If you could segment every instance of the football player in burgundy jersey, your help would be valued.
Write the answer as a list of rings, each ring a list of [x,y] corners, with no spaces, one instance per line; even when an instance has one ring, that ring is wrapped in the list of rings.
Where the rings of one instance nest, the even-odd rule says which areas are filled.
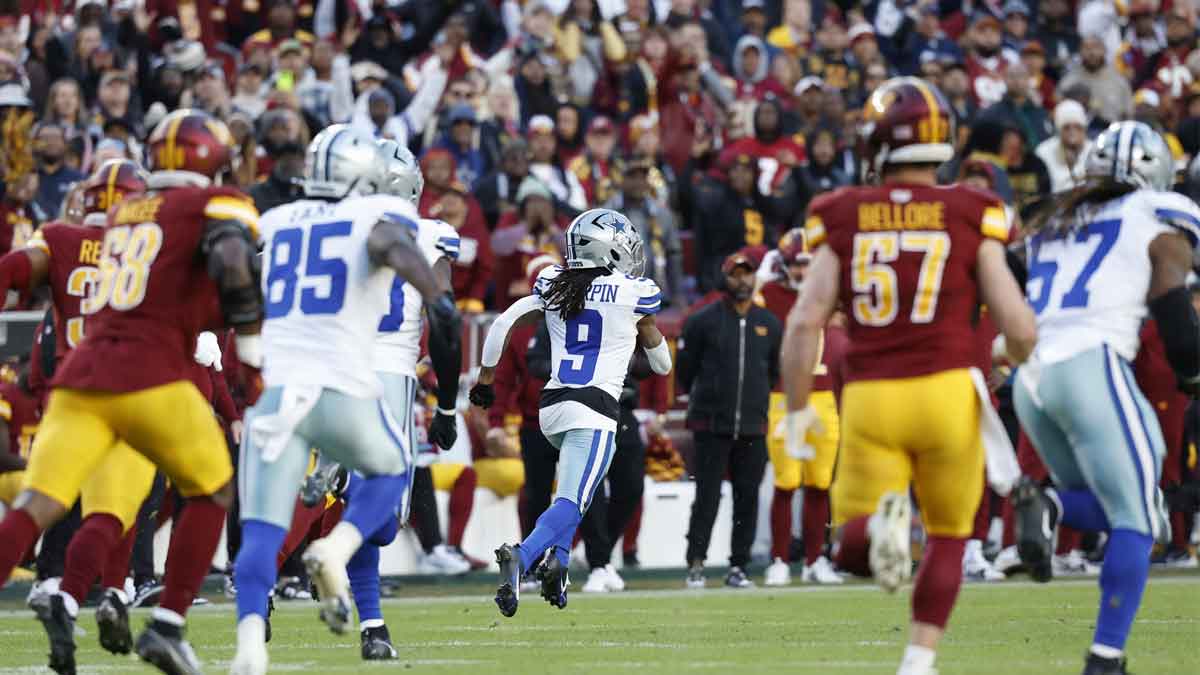
[[[81,307],[96,280],[107,211],[111,206],[146,190],[146,173],[132,161],[114,159],[103,164],[82,185],[83,225],[60,222],[50,223],[37,230],[26,246],[0,258],[0,298],[11,288],[25,291],[45,285],[50,288],[54,309],[55,359],[59,366],[71,351],[84,340],[84,318]],[[121,536],[134,525],[141,504],[148,493],[154,477],[154,464],[120,441],[81,486],[82,525],[67,547],[62,584],[59,590],[69,614],[76,614]],[[106,591],[97,615],[101,645],[116,654],[129,653],[132,643],[123,593],[124,570],[113,570],[113,578],[105,578]],[[46,607],[34,604],[50,620]]]
[[[831,495],[834,525],[840,527],[839,562],[852,569],[868,567],[882,587],[893,592],[911,573],[909,488],[914,486],[929,539],[913,593],[911,639],[898,672],[902,675],[933,673],[934,650],[943,633],[960,586],[963,551],[983,489],[982,406],[990,406],[981,374],[972,371],[976,349],[971,320],[979,302],[986,302],[1016,364],[1028,357],[1036,339],[1034,317],[1004,258],[1008,225],[1002,205],[993,194],[962,185],[936,186],[935,168],[952,157],[952,116],[941,94],[920,79],[899,77],[882,84],[865,103],[868,173],[878,184],[844,189],[815,199],[805,227],[816,253],[800,299],[790,313],[783,348],[784,383],[789,412],[786,422],[790,444],[798,444],[818,416],[810,402],[822,333],[839,302],[847,308],[849,341],[842,398],[842,451]]]
[[[805,583],[840,584],[843,580],[825,554],[826,534],[830,513],[829,492],[836,462],[840,427],[837,402],[842,382],[842,368],[847,342],[843,318],[838,315],[824,328],[819,359],[814,372],[812,403],[821,421],[820,428],[810,429],[804,441],[808,447],[800,452],[807,457],[802,459],[789,453],[780,424],[786,415],[786,401],[781,384],[771,393],[767,445],[775,475],[775,489],[771,509],[772,553],[773,561],[766,571],[765,585],[790,585],[790,558],[793,496],[797,488],[804,487],[801,531],[805,555],[802,579]],[[774,278],[763,285],[759,292],[763,303],[783,324],[798,296],[812,256],[807,246],[807,238],[803,228],[793,228],[780,239]]]
[[[73,349],[57,370],[18,506],[0,524],[0,538],[9,543],[0,552],[0,579],[7,579],[19,556],[42,530],[63,516],[91,475],[125,442],[164,471],[187,502],[175,525],[190,536],[173,538],[167,555],[164,595],[134,647],[140,657],[168,673],[200,673],[200,666],[184,635],[184,616],[209,568],[232,497],[232,467],[223,435],[207,401],[189,380],[198,332],[225,324],[238,331],[238,355],[250,368],[262,365],[258,334],[262,311],[255,249],[257,210],[237,189],[218,185],[232,158],[232,138],[224,124],[199,111],[181,110],[169,114],[156,128],[148,141],[151,173],[144,194],[122,200],[110,210],[97,261],[97,278],[80,309],[87,322],[87,338]],[[73,618],[64,595],[49,596],[38,612],[51,637],[51,667],[59,672],[74,672]],[[121,535],[117,525],[102,536],[115,540]]]

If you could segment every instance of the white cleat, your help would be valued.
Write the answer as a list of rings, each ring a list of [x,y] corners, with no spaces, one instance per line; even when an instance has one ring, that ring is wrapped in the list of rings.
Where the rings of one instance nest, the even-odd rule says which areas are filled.
[[[990,582],[1006,580],[1006,575],[998,570],[989,562],[983,554],[981,541],[971,539],[967,544],[962,561],[963,569],[963,579],[967,581]]]
[[[36,581],[32,584],[26,599],[26,606],[33,607],[36,602],[42,598],[47,597],[58,593],[61,581],[61,577],[51,577],[40,581]]]
[[[884,590],[893,593],[911,577],[912,567],[910,536],[912,524],[911,519],[911,501],[906,493],[891,492],[881,497],[875,513],[871,516],[868,526],[870,540],[869,563],[874,577]]]
[[[302,558],[310,578],[318,589],[321,607],[319,614],[322,621],[327,624],[332,632],[339,634],[345,633],[349,622],[351,605],[349,580],[345,568],[346,562],[332,552],[327,539],[318,539],[310,544]]]
[[[265,623],[262,617],[255,615],[249,615],[239,622],[237,629],[238,640],[235,656],[230,665],[230,675],[264,675],[268,672],[269,658],[265,640]]]
[[[844,583],[844,578],[837,572],[832,563],[827,557],[821,556],[811,565],[805,566],[802,575],[802,581],[807,584],[813,583],[827,585],[836,585]]]
[[[626,586],[625,582],[611,563],[604,567],[606,575],[605,583],[606,587],[609,592],[620,592],[625,590]]]
[[[764,586],[773,587],[787,586],[791,584],[790,565],[777,556],[773,561],[766,569],[765,573]]]
[[[470,563],[461,556],[454,553],[443,544],[439,544],[427,555],[421,556],[419,563],[419,570],[421,574],[455,576],[465,574],[470,571]]]
[[[1006,575],[1011,573],[1022,565],[1016,545],[1003,548],[997,555],[991,566],[997,571]]]
[[[1100,567],[1088,561],[1080,550],[1072,550],[1066,555],[1054,555],[1052,561],[1053,574],[1068,576],[1098,576],[1100,572]]]
[[[583,586],[581,590],[585,593],[607,593],[609,590],[607,584],[607,574],[605,568],[599,567],[591,570],[587,581]]]

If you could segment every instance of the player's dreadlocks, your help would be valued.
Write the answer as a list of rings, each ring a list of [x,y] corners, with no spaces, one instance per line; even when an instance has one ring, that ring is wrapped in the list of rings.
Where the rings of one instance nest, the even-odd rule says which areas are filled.
[[[1031,234],[1044,232],[1051,236],[1063,236],[1081,223],[1089,220],[1087,212],[1080,209],[1116,199],[1136,190],[1134,186],[1107,179],[1092,179],[1073,189],[1046,199],[1044,203],[1035,208],[1028,222],[1028,229]]]
[[[578,269],[567,269],[549,281],[546,288],[542,293],[546,311],[559,311],[561,317],[565,320],[572,319],[583,311],[587,291],[594,280],[611,272],[607,269],[598,267]]]

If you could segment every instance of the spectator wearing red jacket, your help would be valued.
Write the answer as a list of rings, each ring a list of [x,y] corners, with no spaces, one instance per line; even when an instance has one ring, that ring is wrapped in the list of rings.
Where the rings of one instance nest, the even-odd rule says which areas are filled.
[[[452,281],[455,299],[460,310],[467,314],[476,314],[483,311],[485,298],[495,265],[495,260],[490,241],[490,234],[481,222],[470,220],[470,204],[473,200],[466,187],[456,182],[450,186],[431,210],[431,215],[440,218],[458,230],[460,238],[460,250],[458,258],[452,262]]]
[[[512,302],[529,294],[532,290],[525,271],[527,265],[538,256],[547,254],[561,257],[563,253],[564,229],[555,218],[554,206],[549,188],[532,176],[523,181],[517,192],[518,209],[516,222],[506,226],[498,226],[492,237],[492,248],[496,257],[495,280],[495,309],[500,312],[507,308]]]
[[[759,101],[754,112],[754,136],[741,139],[726,148],[721,155],[726,158],[745,154],[756,158],[758,167],[758,188],[762,194],[769,195],[776,191],[788,177],[791,171],[806,161],[807,156],[804,138],[798,135],[783,134],[783,110],[776,96],[769,95]]]

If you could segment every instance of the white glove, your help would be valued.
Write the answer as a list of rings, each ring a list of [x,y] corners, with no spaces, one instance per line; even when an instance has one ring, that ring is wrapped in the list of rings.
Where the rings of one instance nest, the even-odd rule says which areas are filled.
[[[815,449],[806,439],[808,432],[821,433],[825,430],[814,408],[810,404],[801,410],[788,412],[783,421],[776,430],[776,434],[783,433],[786,451],[789,456],[798,460],[809,460],[815,458]]]
[[[198,334],[196,349],[194,357],[195,361],[202,366],[215,368],[219,373],[222,369],[222,355],[216,335],[210,331],[205,331]]]

